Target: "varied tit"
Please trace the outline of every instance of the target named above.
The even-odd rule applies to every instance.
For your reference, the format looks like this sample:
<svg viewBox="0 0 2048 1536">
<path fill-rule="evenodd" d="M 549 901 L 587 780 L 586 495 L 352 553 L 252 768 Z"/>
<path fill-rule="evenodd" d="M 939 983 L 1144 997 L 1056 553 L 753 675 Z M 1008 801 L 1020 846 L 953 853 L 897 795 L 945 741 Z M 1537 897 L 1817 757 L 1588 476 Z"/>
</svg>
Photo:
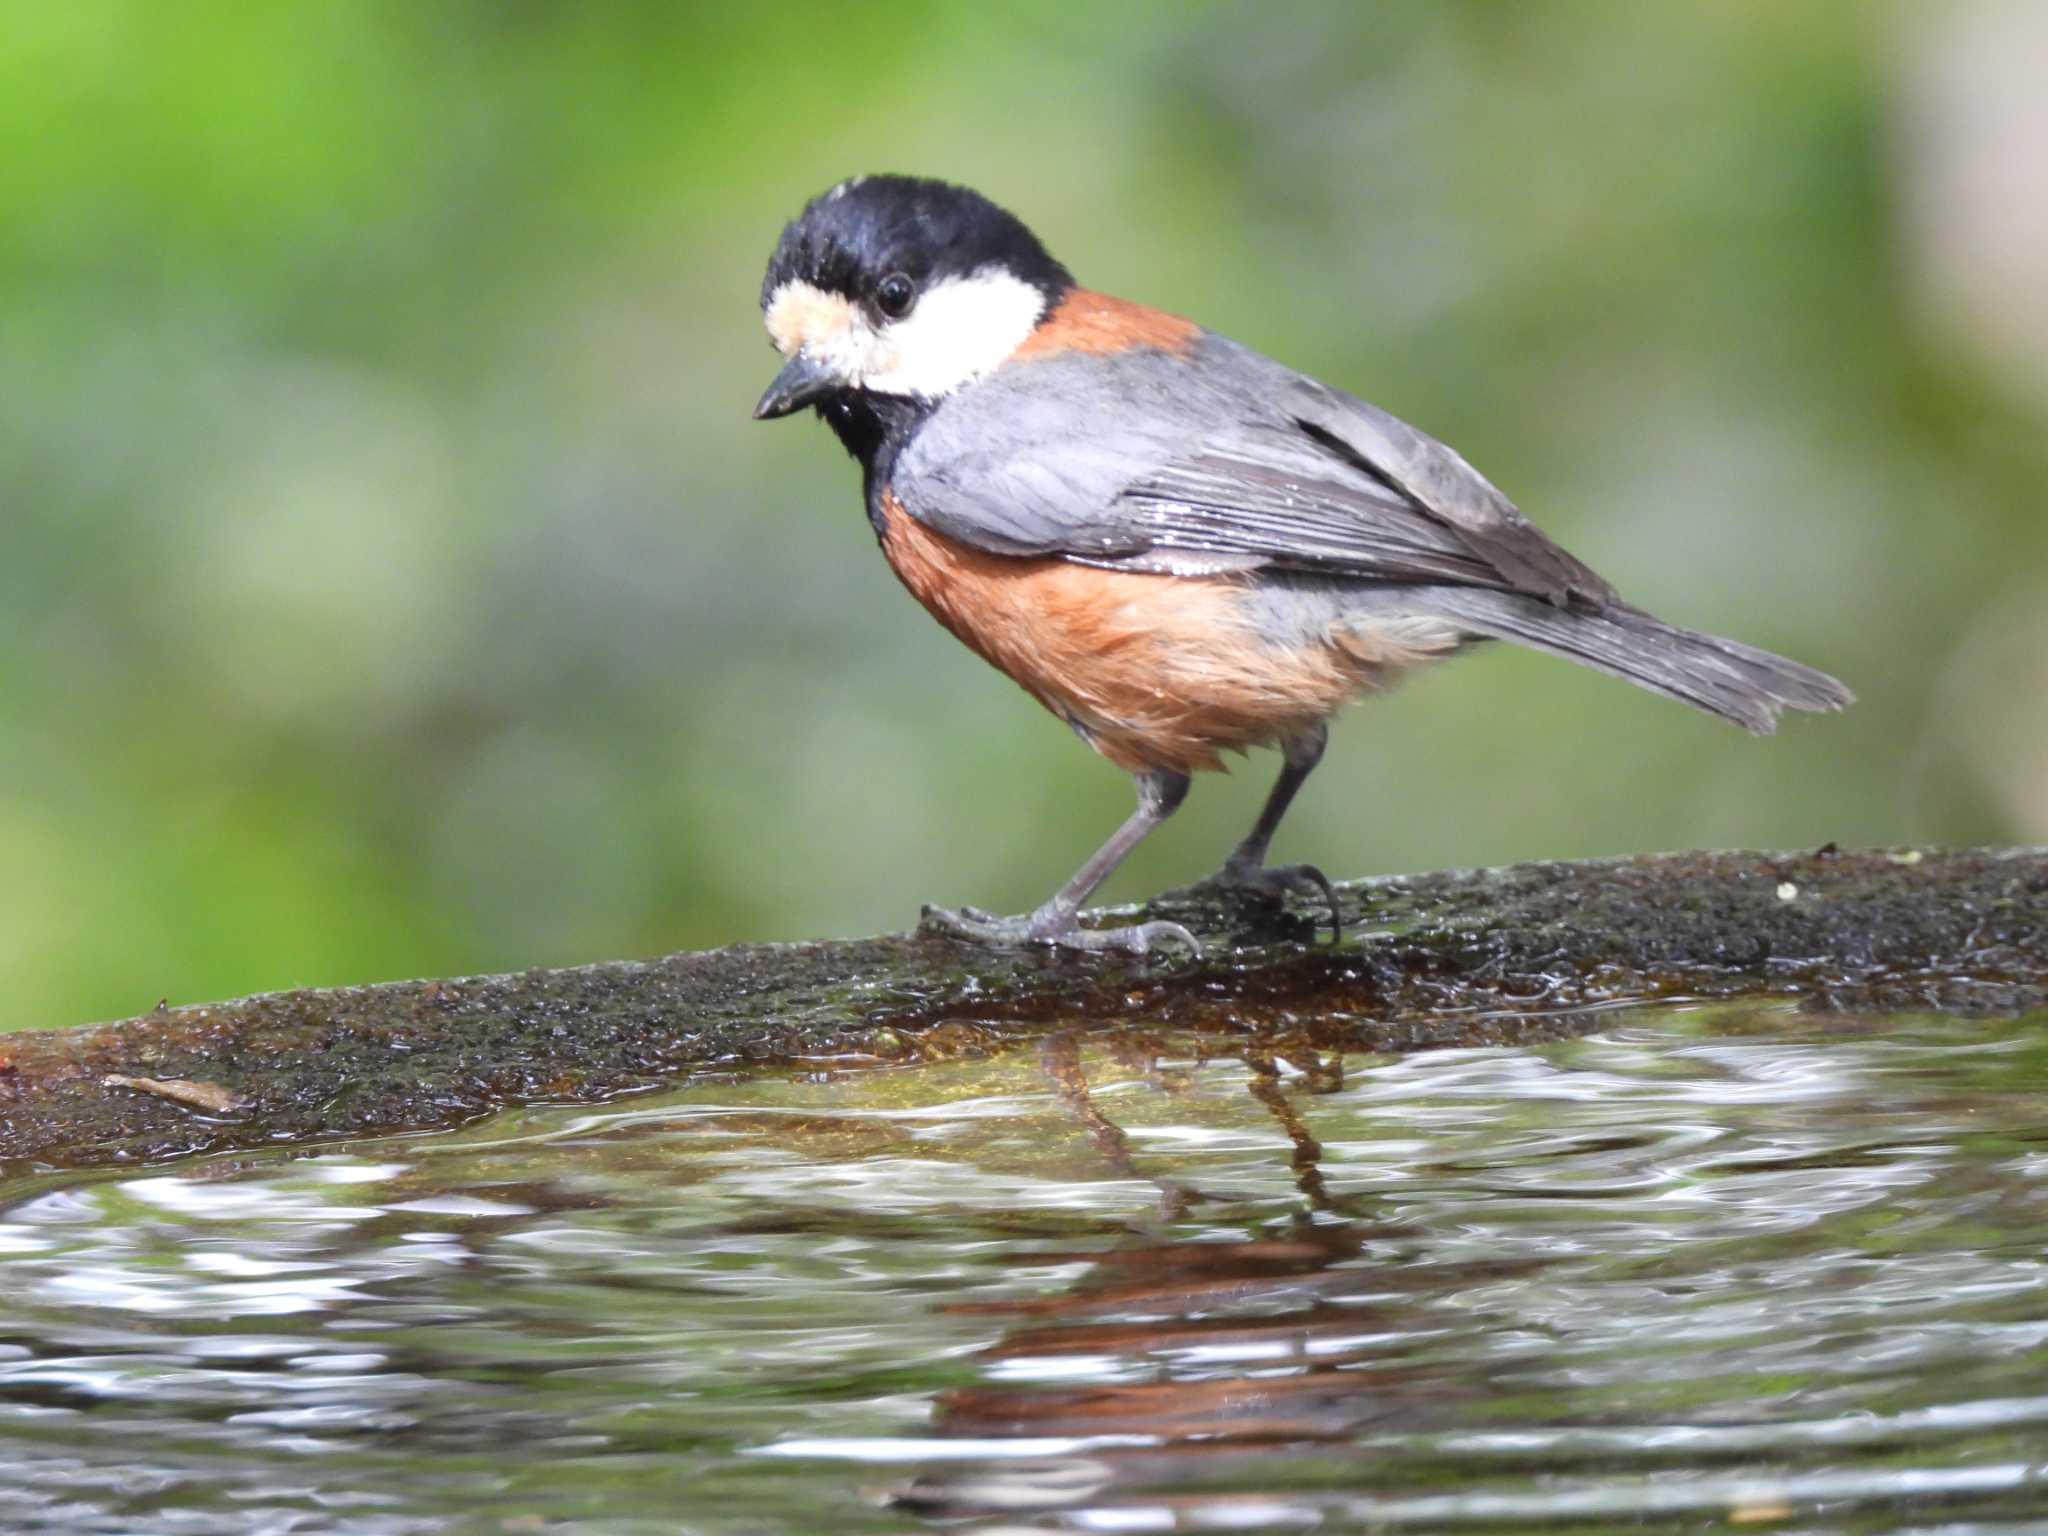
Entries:
<svg viewBox="0 0 2048 1536">
<path fill-rule="evenodd" d="M 1315 867 L 1268 865 L 1268 846 L 1288 806 L 1325 751 L 1327 719 L 1353 696 L 1482 640 L 1506 639 L 1600 669 L 1762 734 L 1783 709 L 1840 709 L 1853 695 L 1833 677 L 1761 650 L 1668 624 L 1623 602 L 1604 579 L 1544 535 L 1457 453 L 1385 412 L 1188 321 L 1081 287 L 1021 221 L 974 192 L 935 180 L 867 175 L 817 196 L 783 232 L 761 289 L 766 328 L 786 362 L 754 410 L 759 419 L 814 406 L 863 468 L 867 512 L 886 558 L 904 584 L 957 638 L 1009 676 L 1136 782 L 1137 810 L 1042 907 L 1016 918 L 927 908 L 926 927 L 985 942 L 1139 951 L 1164 940 L 1195 941 L 1175 923 L 1082 928 L 1081 905 L 1138 842 L 1182 803 L 1194 771 L 1219 768 L 1221 753 L 1271 744 L 1284 766 L 1256 822 L 1216 879 L 1257 892 L 1335 894 Z"/>
</svg>

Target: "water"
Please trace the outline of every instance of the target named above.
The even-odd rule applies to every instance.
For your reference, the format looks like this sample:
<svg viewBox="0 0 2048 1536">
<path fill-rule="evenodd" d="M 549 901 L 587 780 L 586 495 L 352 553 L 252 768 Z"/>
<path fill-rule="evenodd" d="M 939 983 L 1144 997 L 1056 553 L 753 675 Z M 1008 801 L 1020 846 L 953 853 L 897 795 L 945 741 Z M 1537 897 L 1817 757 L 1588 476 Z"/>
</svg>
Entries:
<svg viewBox="0 0 2048 1536">
<path fill-rule="evenodd" d="M 1703 1528 L 1752 1522 L 1807 1532 L 2048 1530 L 2048 1019 L 1827 1018 L 1778 1007 L 1615 1012 L 1596 1035 L 1548 1047 L 1379 1058 L 1201 1059 L 1216 1041 L 1071 1037 L 916 1068 L 700 1081 L 656 1099 L 502 1116 L 465 1132 L 13 1186 L 0 1213 L 0 1531 L 246 1533 L 1048 1532 Z"/>
</svg>

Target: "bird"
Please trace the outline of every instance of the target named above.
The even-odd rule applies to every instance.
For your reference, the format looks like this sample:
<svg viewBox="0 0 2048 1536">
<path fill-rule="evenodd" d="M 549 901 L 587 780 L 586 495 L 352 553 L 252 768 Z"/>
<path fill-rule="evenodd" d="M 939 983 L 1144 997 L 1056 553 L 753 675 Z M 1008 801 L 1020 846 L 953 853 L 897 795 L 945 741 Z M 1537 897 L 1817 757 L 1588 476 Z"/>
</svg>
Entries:
<svg viewBox="0 0 2048 1536">
<path fill-rule="evenodd" d="M 1313 864 L 1269 864 L 1269 846 L 1290 804 L 1324 755 L 1330 718 L 1353 698 L 1483 642 L 1508 641 L 1590 666 L 1763 735 L 1783 710 L 1839 710 L 1854 697 L 1835 677 L 1760 649 L 1673 625 L 1623 601 L 1611 584 L 1544 534 L 1457 452 L 1387 412 L 1179 316 L 1081 286 L 1021 220 L 976 191 L 938 179 L 879 173 L 848 178 L 810 200 L 779 235 L 760 289 L 764 323 L 782 364 L 752 413 L 771 420 L 811 407 L 861 467 L 865 510 L 884 557 L 904 586 L 960 641 L 1011 678 L 1134 782 L 1137 808 L 1067 881 L 1028 914 L 926 906 L 921 930 L 988 945 L 1147 953 L 1173 943 L 1200 950 L 1186 927 L 1163 919 L 1102 928 L 1081 923 L 1084 904 L 1129 852 L 1184 802 L 1194 772 L 1221 769 L 1223 754 L 1274 746 L 1282 766 L 1255 822 L 1212 881 L 1263 900 L 1321 896 L 1341 923 L 1331 882 Z"/>
</svg>

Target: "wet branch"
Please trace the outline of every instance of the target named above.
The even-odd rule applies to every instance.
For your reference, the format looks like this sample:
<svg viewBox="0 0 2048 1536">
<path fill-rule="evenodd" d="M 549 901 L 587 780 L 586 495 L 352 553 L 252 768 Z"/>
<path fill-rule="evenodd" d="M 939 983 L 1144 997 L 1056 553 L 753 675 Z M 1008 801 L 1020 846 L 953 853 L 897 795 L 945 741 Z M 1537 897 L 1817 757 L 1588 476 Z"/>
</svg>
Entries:
<svg viewBox="0 0 2048 1536">
<path fill-rule="evenodd" d="M 1189 894 L 1160 899 L 1147 912 L 1187 924 L 1208 947 L 1201 962 L 985 952 L 947 940 L 902 936 L 817 944 L 751 946 L 566 970 L 275 994 L 224 1004 L 168 1008 L 115 1024 L 21 1033 L 0 1039 L 0 1168 L 15 1175 L 38 1168 L 122 1165 L 189 1152 L 446 1127 L 513 1103 L 597 1100 L 746 1064 L 900 1062 L 1060 1031 L 1175 1029 L 1214 1035 L 1223 1049 L 1293 1062 L 1344 1049 L 1383 1052 L 1552 1038 L 1590 1029 L 1605 1005 L 1670 998 L 1789 997 L 1820 1007 L 2014 1011 L 2048 1005 L 2048 850 L 1823 852 L 1792 855 L 1694 853 L 1579 864 L 1541 864 L 1358 882 L 1341 888 L 1348 934 L 1340 947 L 1316 938 L 1316 913 L 1275 911 Z"/>
</svg>

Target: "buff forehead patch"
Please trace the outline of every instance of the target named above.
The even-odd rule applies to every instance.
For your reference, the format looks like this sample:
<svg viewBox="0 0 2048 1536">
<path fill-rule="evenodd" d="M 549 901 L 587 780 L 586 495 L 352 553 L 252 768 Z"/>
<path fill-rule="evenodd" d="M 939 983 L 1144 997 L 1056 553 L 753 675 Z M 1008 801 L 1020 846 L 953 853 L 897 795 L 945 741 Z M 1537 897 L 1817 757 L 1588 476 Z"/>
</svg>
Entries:
<svg viewBox="0 0 2048 1536">
<path fill-rule="evenodd" d="M 831 351 L 844 341 L 856 320 L 852 302 L 843 295 L 829 293 L 801 281 L 790 281 L 777 290 L 765 312 L 765 324 L 772 341 L 780 353 L 788 357 L 807 344 L 815 351 Z"/>
</svg>

